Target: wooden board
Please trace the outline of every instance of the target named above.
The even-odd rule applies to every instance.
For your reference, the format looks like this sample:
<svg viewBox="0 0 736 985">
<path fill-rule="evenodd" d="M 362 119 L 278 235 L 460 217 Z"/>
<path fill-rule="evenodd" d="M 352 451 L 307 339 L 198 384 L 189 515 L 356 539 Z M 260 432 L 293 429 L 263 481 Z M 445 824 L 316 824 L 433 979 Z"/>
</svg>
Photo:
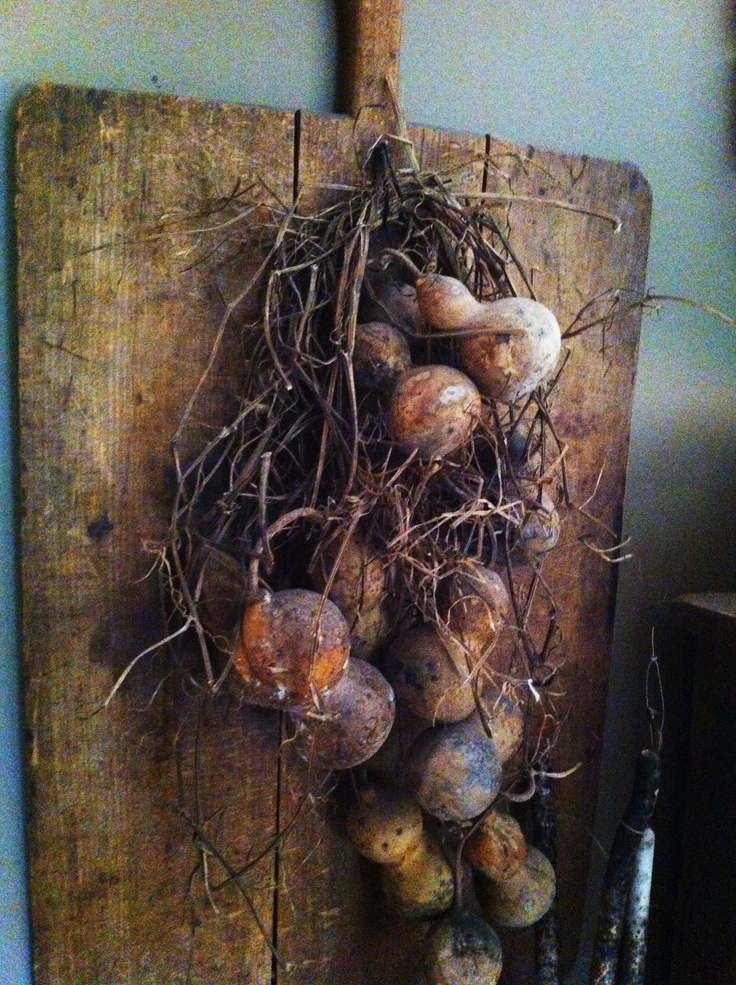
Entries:
<svg viewBox="0 0 736 985">
<path fill-rule="evenodd" d="M 199 207 L 213 195 L 264 178 L 263 195 L 290 200 L 296 159 L 309 202 L 320 200 L 319 183 L 356 181 L 353 120 L 288 114 L 162 97 L 43 86 L 30 92 L 20 106 L 17 143 L 19 365 L 23 512 L 22 545 L 23 624 L 30 803 L 29 836 L 36 985 L 98 985 L 158 983 L 406 985 L 419 979 L 416 947 L 422 931 L 388 911 L 368 870 L 346 845 L 335 798 L 311 797 L 280 852 L 266 850 L 302 799 L 300 766 L 279 755 L 278 716 L 266 711 L 222 704 L 203 716 L 180 676 L 168 674 L 165 654 L 140 660 L 112 704 L 100 710 L 123 667 L 162 633 L 156 580 L 145 577 L 169 521 L 172 481 L 170 440 L 210 353 L 223 306 L 203 266 L 188 263 L 192 241 L 158 222 L 165 214 Z M 512 193 L 517 199 L 492 203 L 539 294 L 567 326 L 585 303 L 614 288 L 643 289 L 650 204 L 649 190 L 636 167 L 505 144 L 495 139 L 415 129 L 410 132 L 422 167 L 459 170 L 466 194 Z M 582 766 L 558 785 L 560 910 L 566 961 L 575 953 L 580 932 L 600 750 L 617 569 L 582 544 L 592 524 L 573 513 L 566 518 L 562 545 L 545 569 L 560 611 L 565 663 L 556 680 L 569 712 L 555 754 L 555 769 Z M 567 450 L 570 487 L 576 500 L 617 531 L 620 525 L 639 320 L 635 311 L 622 312 L 612 325 L 577 336 L 552 411 Z M 226 345 L 203 385 L 201 439 L 227 417 L 243 353 Z M 221 888 L 208 900 L 202 859 L 212 887 L 223 881 L 222 863 L 201 848 L 224 837 L 246 893 Z M 197 744 L 202 797 L 193 800 L 193 744 Z M 504 981 L 527 980 L 522 961 L 504 971 Z M 266 941 L 275 941 L 282 964 L 276 962 Z M 611 221 L 591 212 L 619 216 L 620 232 Z M 548 204 L 560 199 L 579 211 Z"/>
</svg>

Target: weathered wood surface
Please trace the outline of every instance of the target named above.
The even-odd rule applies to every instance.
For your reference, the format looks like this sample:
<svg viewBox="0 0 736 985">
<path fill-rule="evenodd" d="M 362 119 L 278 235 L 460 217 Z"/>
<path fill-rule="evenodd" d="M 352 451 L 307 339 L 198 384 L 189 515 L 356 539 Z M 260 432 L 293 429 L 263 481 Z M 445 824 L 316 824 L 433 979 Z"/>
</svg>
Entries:
<svg viewBox="0 0 736 985">
<path fill-rule="evenodd" d="M 398 93 L 402 21 L 402 0 L 342 0 L 336 6 L 339 33 L 338 48 L 340 63 L 338 83 L 339 111 L 355 116 L 369 108 L 383 113 L 386 120 L 391 120 L 391 97 Z"/>
<path fill-rule="evenodd" d="M 301 802 L 303 775 L 289 757 L 279 760 L 279 725 L 276 713 L 223 705 L 201 717 L 194 696 L 168 668 L 166 654 L 140 660 L 109 707 L 99 710 L 123 667 L 161 634 L 160 603 L 154 581 L 144 577 L 168 525 L 172 490 L 171 438 L 211 352 L 223 305 L 204 265 L 190 265 L 191 240 L 160 218 L 264 177 L 263 195 L 291 199 L 296 158 L 307 201 L 319 201 L 319 183 L 358 181 L 352 119 L 301 117 L 298 156 L 292 114 L 151 96 L 117 94 L 47 86 L 34 89 L 21 104 L 18 127 L 19 359 L 23 516 L 23 625 L 27 699 L 31 888 L 37 985 L 98 985 L 158 983 L 403 985 L 418 980 L 417 945 L 421 932 L 387 910 L 369 871 L 345 843 L 336 798 L 308 802 L 279 852 L 264 850 Z M 496 140 L 411 130 L 421 165 L 462 174 L 465 193 L 510 193 L 535 200 L 492 204 L 533 277 L 536 293 L 568 325 L 583 305 L 608 289 L 643 287 L 650 201 L 645 181 L 634 167 L 504 144 Z M 569 513 L 560 547 L 544 569 L 560 611 L 563 665 L 553 682 L 568 715 L 553 758 L 555 770 L 583 764 L 556 787 L 559 813 L 560 916 L 567 959 L 575 952 L 580 927 L 599 760 L 616 570 L 580 542 L 594 528 L 585 517 Z M 553 405 L 554 422 L 565 444 L 573 499 L 619 530 L 639 319 L 630 312 L 569 342 L 571 356 Z M 222 348 L 203 386 L 196 426 L 185 437 L 193 450 L 228 414 L 243 354 L 235 340 Z M 230 866 L 246 868 L 243 894 L 223 882 L 222 862 L 200 848 L 226 844 Z M 536 204 L 545 197 L 620 216 L 621 231 L 599 216 Z M 523 980 L 522 964 L 510 962 L 503 981 Z M 265 938 L 275 943 L 284 966 L 276 964 Z"/>
</svg>

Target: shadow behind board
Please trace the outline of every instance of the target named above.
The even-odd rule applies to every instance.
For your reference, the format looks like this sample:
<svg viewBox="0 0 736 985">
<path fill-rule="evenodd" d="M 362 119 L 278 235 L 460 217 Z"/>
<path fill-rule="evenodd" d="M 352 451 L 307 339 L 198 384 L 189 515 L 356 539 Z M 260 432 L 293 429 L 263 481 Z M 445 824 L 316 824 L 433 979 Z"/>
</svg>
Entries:
<svg viewBox="0 0 736 985">
<path fill-rule="evenodd" d="M 169 673 L 164 653 L 140 660 L 112 704 L 99 711 L 123 667 L 161 635 L 161 603 L 155 578 L 145 578 L 169 523 L 173 477 L 170 441 L 211 353 L 223 304 L 204 265 L 189 263 L 192 244 L 176 225 L 160 225 L 162 215 L 200 208 L 219 194 L 263 180 L 256 194 L 291 201 L 297 158 L 305 208 L 317 208 L 327 195 L 316 184 L 358 182 L 352 119 L 286 113 L 153 96 L 42 86 L 28 93 L 19 109 L 17 143 L 18 310 L 21 438 L 23 623 L 28 753 L 32 914 L 37 985 L 56 983 L 327 983 L 401 985 L 414 980 L 421 929 L 397 918 L 384 906 L 373 871 L 348 846 L 327 790 L 304 808 L 279 856 L 265 849 L 302 800 L 303 776 L 297 763 L 279 760 L 279 716 L 222 702 L 201 714 L 191 689 Z M 636 167 L 506 144 L 496 139 L 413 128 L 411 134 L 422 168 L 455 173 L 467 193 L 513 193 L 519 200 L 489 203 L 532 277 L 537 295 L 568 326 L 583 306 L 611 289 L 643 290 L 650 207 L 649 189 Z M 556 788 L 559 817 L 559 901 L 565 962 L 575 955 L 580 929 L 595 800 L 615 586 L 615 568 L 581 544 L 592 524 L 572 511 L 564 522 L 562 544 L 544 569 L 560 611 L 565 662 L 554 681 L 569 712 L 553 759 L 556 770 L 582 765 Z M 570 358 L 551 408 L 564 444 L 572 496 L 614 530 L 619 530 L 640 317 L 623 309 L 611 326 L 594 328 L 570 342 Z M 201 389 L 198 421 L 187 437 L 195 451 L 230 414 L 247 354 L 235 332 L 223 345 Z M 227 878 L 222 861 L 197 851 L 203 835 L 227 847 L 226 865 L 244 868 L 241 893 L 221 885 L 213 908 L 205 890 Z M 199 750 L 200 801 L 192 800 L 195 740 Z M 236 268 L 241 279 L 258 267 L 256 251 Z M 575 211 L 524 199 L 567 201 Z M 266 941 L 276 941 L 283 967 L 276 962 Z M 511 960 L 504 981 L 519 979 Z"/>
</svg>

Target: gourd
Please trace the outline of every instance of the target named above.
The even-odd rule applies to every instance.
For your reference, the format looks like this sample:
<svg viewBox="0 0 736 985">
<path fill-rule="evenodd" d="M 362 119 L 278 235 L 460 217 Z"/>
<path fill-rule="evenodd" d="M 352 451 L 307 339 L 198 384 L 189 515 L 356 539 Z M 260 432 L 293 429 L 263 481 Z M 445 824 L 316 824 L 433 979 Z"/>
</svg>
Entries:
<svg viewBox="0 0 736 985">
<path fill-rule="evenodd" d="M 511 615 L 511 603 L 508 591 L 501 577 L 493 570 L 473 561 L 466 561 L 461 567 L 441 581 L 437 590 L 437 608 L 443 640 L 460 671 L 466 673 L 475 669 L 479 663 L 487 661 L 494 665 L 493 652 L 499 642 L 503 630 Z M 502 651 L 499 655 L 501 660 L 508 655 Z"/>
<path fill-rule="evenodd" d="M 454 897 L 454 882 L 451 868 L 439 846 L 424 828 L 421 810 L 415 801 L 406 794 L 371 785 L 360 790 L 357 799 L 348 812 L 347 831 L 349 840 L 360 854 L 381 866 L 380 875 L 381 884 L 390 902 L 408 919 L 426 919 L 445 912 L 451 905 Z"/>
<path fill-rule="evenodd" d="M 511 556 L 512 560 L 522 560 L 533 564 L 542 560 L 545 555 L 557 545 L 561 529 L 560 517 L 552 498 L 547 491 L 548 485 L 543 485 L 539 479 L 544 467 L 539 444 L 527 426 L 517 425 L 507 439 L 508 467 L 502 475 L 506 501 L 520 503 L 520 514 L 515 521 L 510 521 L 510 543 L 514 550 Z"/>
<path fill-rule="evenodd" d="M 547 307 L 533 299 L 521 297 L 506 297 L 480 303 L 462 282 L 453 277 L 434 273 L 422 274 L 402 255 L 388 249 L 386 253 L 400 258 L 413 279 L 420 316 L 432 328 L 441 332 L 457 332 L 461 367 L 473 378 L 483 395 L 493 400 L 508 403 L 519 402 L 551 375 L 557 364 L 561 349 L 561 333 L 556 317 Z"/>
<path fill-rule="evenodd" d="M 375 606 L 369 609 L 361 610 L 350 623 L 350 634 L 351 658 L 373 660 L 394 630 L 390 615 L 390 604 L 384 599 Z"/>
<path fill-rule="evenodd" d="M 505 440 L 508 460 L 513 478 L 521 481 L 522 489 L 525 485 L 534 484 L 534 477 L 539 474 L 542 468 L 542 451 L 540 437 L 533 429 L 528 421 L 517 421 L 511 430 L 505 436 Z"/>
<path fill-rule="evenodd" d="M 204 541 L 196 547 L 193 557 L 194 574 L 191 590 L 197 601 L 197 615 L 204 630 L 215 642 L 218 648 L 225 651 L 231 650 L 248 588 L 247 573 L 243 565 L 228 553 Z"/>
<path fill-rule="evenodd" d="M 445 912 L 452 904 L 454 893 L 454 882 L 452 870 L 440 846 L 428 832 L 423 831 L 422 836 L 408 850 L 401 860 L 383 866 L 380 875 L 382 887 L 389 901 L 405 917 L 412 920 L 429 919 Z"/>
<path fill-rule="evenodd" d="M 392 630 L 386 600 L 386 579 L 383 561 L 369 545 L 359 529 L 355 529 L 346 539 L 340 533 L 334 534 L 315 552 L 310 569 L 311 583 L 316 590 L 323 591 L 329 586 L 329 598 L 336 604 L 347 620 L 350 631 L 351 656 L 362 659 L 371 659 L 390 634 Z"/>
<path fill-rule="evenodd" d="M 461 674 L 452 659 L 436 630 L 431 624 L 415 626 L 403 631 L 392 643 L 386 652 L 384 660 L 384 670 L 394 689 L 398 703 L 420 718 L 433 723 L 450 723 L 464 719 L 475 710 L 475 697 L 472 683 L 467 674 Z"/>
<path fill-rule="evenodd" d="M 407 454 L 416 453 L 419 458 L 428 460 L 448 456 L 468 442 L 480 416 L 481 402 L 478 389 L 471 379 L 458 369 L 440 364 L 414 367 L 405 371 L 397 379 L 389 399 L 387 414 L 387 428 L 394 445 Z"/>
<path fill-rule="evenodd" d="M 399 329 L 392 325 L 382 321 L 358 323 L 356 327 L 352 364 L 356 384 L 361 388 L 387 392 L 399 376 L 412 365 L 409 347 L 405 337 Z"/>
<path fill-rule="evenodd" d="M 428 728 L 414 739 L 407 750 L 405 761 L 406 784 L 420 805 L 430 814 L 442 821 L 466 821 L 478 816 L 494 801 L 501 788 L 501 764 L 494 741 L 480 728 L 473 715 L 460 722 Z"/>
<path fill-rule="evenodd" d="M 416 802 L 405 793 L 392 791 L 372 784 L 359 789 L 356 799 L 349 809 L 346 822 L 348 838 L 357 851 L 366 858 L 378 864 L 386 864 L 400 861 L 411 846 L 422 837 L 423 823 L 421 810 Z"/>
<path fill-rule="evenodd" d="M 502 959 L 501 944 L 496 931 L 477 915 L 464 911 L 454 911 L 440 919 L 430 930 L 423 941 L 423 960 L 425 975 L 431 985 L 496 985 L 502 970 Z"/>
<path fill-rule="evenodd" d="M 524 559 L 532 562 L 540 560 L 547 553 L 555 547 L 558 542 L 561 528 L 559 515 L 549 494 L 543 491 L 538 499 L 525 507 L 525 512 L 518 533 L 518 543 Z"/>
<path fill-rule="evenodd" d="M 234 666 L 247 690 L 247 700 L 269 707 L 291 708 L 317 703 L 320 694 L 336 684 L 347 668 L 349 655 L 349 627 L 338 606 L 318 593 L 305 589 L 286 589 L 278 592 L 259 591 L 249 595 L 245 602 L 241 625 L 233 657 Z"/>
<path fill-rule="evenodd" d="M 548 912 L 554 900 L 556 887 L 556 880 L 553 866 L 544 854 L 533 846 L 529 846 L 524 860 L 517 870 L 507 878 L 491 879 L 480 877 L 476 878 L 476 890 L 483 914 L 490 923 L 499 926 L 520 928 L 532 925 Z"/>
<path fill-rule="evenodd" d="M 482 721 L 479 713 L 474 713 L 471 719 L 479 730 L 490 733 L 496 748 L 498 758 L 502 765 L 507 764 L 519 750 L 523 743 L 526 721 L 524 713 L 518 704 L 507 695 L 491 687 L 483 692 L 480 702 L 482 710 Z"/>
<path fill-rule="evenodd" d="M 311 580 L 314 588 L 321 592 L 329 585 L 328 595 L 348 620 L 362 611 L 371 609 L 380 603 L 385 593 L 385 577 L 383 565 L 375 552 L 371 550 L 360 530 L 356 529 L 346 537 L 340 531 L 327 539 L 315 555 L 311 567 Z"/>
<path fill-rule="evenodd" d="M 289 715 L 289 723 L 294 733 L 294 743 L 311 765 L 324 770 L 345 770 L 363 763 L 376 753 L 388 736 L 395 718 L 395 702 L 392 687 L 373 665 L 361 660 L 351 660 L 345 672 L 333 687 L 325 691 L 320 697 L 320 708 L 301 717 L 295 714 Z"/>
<path fill-rule="evenodd" d="M 485 815 L 466 840 L 463 847 L 464 856 L 473 868 L 489 879 L 503 880 L 513 875 L 521 866 L 527 855 L 527 846 L 525 837 L 517 821 L 508 814 L 493 809 Z"/>
<path fill-rule="evenodd" d="M 365 271 L 359 314 L 361 321 L 375 321 L 386 322 L 400 329 L 415 333 L 418 332 L 420 319 L 415 288 L 401 279 L 392 275 L 388 270 L 368 266 Z"/>
<path fill-rule="evenodd" d="M 515 403 L 523 399 L 551 375 L 557 364 L 561 349 L 561 334 L 558 322 L 550 310 L 535 300 L 523 297 L 507 297 L 482 304 L 476 316 L 463 327 L 469 336 L 460 340 L 460 363 L 473 377 L 483 394 L 494 400 L 506 403 Z"/>
<path fill-rule="evenodd" d="M 404 264 L 413 276 L 419 312 L 424 320 L 433 328 L 442 331 L 463 330 L 469 322 L 478 316 L 482 306 L 466 285 L 455 277 L 434 273 L 422 274 L 402 256 Z"/>
</svg>

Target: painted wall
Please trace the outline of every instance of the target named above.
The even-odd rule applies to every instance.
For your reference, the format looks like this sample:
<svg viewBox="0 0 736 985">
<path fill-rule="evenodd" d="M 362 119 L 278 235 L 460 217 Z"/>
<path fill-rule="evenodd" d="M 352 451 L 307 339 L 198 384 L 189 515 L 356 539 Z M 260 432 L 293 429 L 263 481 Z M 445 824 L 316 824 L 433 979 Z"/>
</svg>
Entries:
<svg viewBox="0 0 736 985">
<path fill-rule="evenodd" d="M 621 0 L 592 4 L 583 0 L 508 0 L 503 5 L 476 0 L 405 0 L 401 95 L 411 122 L 481 133 L 563 150 L 637 162 L 653 187 L 655 205 L 648 282 L 659 293 L 684 295 L 736 314 L 736 166 L 731 115 L 734 62 L 734 16 L 724 0 Z M 27 85 L 44 80 L 122 89 L 145 90 L 319 112 L 330 111 L 334 101 L 335 45 L 333 9 L 328 0 L 129 0 L 124 4 L 103 0 L 0 0 L 0 131 L 3 143 L 0 198 L 0 689 L 0 985 L 26 985 L 30 980 L 24 880 L 18 662 L 15 607 L 13 333 L 9 155 L 13 106 Z M 598 836 L 606 845 L 628 789 L 632 760 L 642 740 L 643 681 L 652 627 L 666 627 L 670 600 L 683 591 L 734 589 L 736 581 L 735 437 L 736 330 L 691 309 L 669 305 L 645 320 L 637 385 L 625 519 L 637 556 L 621 570 Z"/>
</svg>

